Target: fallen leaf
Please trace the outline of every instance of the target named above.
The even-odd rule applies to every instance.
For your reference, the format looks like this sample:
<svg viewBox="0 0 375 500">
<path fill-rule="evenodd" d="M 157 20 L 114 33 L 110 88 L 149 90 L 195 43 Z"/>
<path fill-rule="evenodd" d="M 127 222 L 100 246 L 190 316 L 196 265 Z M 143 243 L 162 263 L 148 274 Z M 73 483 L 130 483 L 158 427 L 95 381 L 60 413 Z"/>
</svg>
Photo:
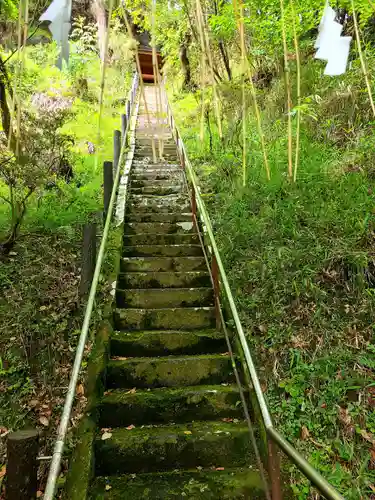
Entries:
<svg viewBox="0 0 375 500">
<path fill-rule="evenodd" d="M 108 484 L 105 486 L 105 490 L 108 491 L 113 488 L 112 487 L 112 486 Z"/>
<path fill-rule="evenodd" d="M 223 467 L 218 467 L 214 470 L 219 471 L 225 470 L 225 468 Z"/>
<path fill-rule="evenodd" d="M 220 354 L 222 355 L 220 356 L 227 356 L 231 354 L 229 352 L 225 352 Z"/>
<path fill-rule="evenodd" d="M 363 438 L 367 441 L 371 443 L 372 443 L 373 446 L 375 446 L 375 437 L 372 433 L 365 431 L 367 430 L 361 429 L 360 428 L 360 433 Z"/>
<path fill-rule="evenodd" d="M 36 494 L 37 499 L 38 498 L 41 498 L 43 496 L 43 492 L 40 490 L 38 490 Z"/>
<path fill-rule="evenodd" d="M 221 421 L 226 422 L 230 423 L 233 422 L 233 418 L 226 417 L 226 418 L 221 419 L 223 420 Z"/>
<path fill-rule="evenodd" d="M 76 394 L 80 396 L 83 395 L 84 395 L 84 388 L 83 384 L 79 384 L 77 387 L 76 392 Z"/>
<path fill-rule="evenodd" d="M 310 435 L 308 428 L 306 426 L 302 426 L 301 431 L 301 439 L 304 440 L 308 439 Z"/>
<path fill-rule="evenodd" d="M 4 434 L 8 432 L 8 429 L 5 427 L 0 426 L 0 435 Z"/>
<path fill-rule="evenodd" d="M 0 478 L 4 477 L 6 473 L 6 465 L 3 465 L 1 469 L 0 470 Z"/>
<path fill-rule="evenodd" d="M 47 417 L 43 416 L 42 415 L 39 419 L 39 421 L 43 426 L 47 426 L 49 425 L 49 421 Z"/>
<path fill-rule="evenodd" d="M 39 309 L 39 311 L 43 311 L 47 309 L 47 306 L 41 306 Z"/>
<path fill-rule="evenodd" d="M 186 430 L 188 431 L 184 431 L 184 434 L 189 435 L 193 434 L 191 433 L 193 432 Z"/>
<path fill-rule="evenodd" d="M 126 392 L 126 394 L 132 394 L 136 393 L 136 388 L 134 388 Z"/>
<path fill-rule="evenodd" d="M 39 403 L 39 401 L 35 399 L 32 399 L 31 401 L 30 399 L 29 406 L 32 408 L 36 407 Z"/>
<path fill-rule="evenodd" d="M 131 430 L 135 428 L 136 427 L 132 424 L 127 427 L 126 428 L 127 430 Z"/>
<path fill-rule="evenodd" d="M 102 440 L 106 440 L 112 437 L 112 433 L 108 432 L 104 432 L 101 437 Z"/>
<path fill-rule="evenodd" d="M 17 252 L 12 251 L 7 254 L 10 256 L 17 256 L 18 255 Z"/>
<path fill-rule="evenodd" d="M 345 408 L 339 407 L 339 420 L 346 426 L 347 426 L 351 425 L 352 421 L 352 419 L 347 408 Z"/>
</svg>

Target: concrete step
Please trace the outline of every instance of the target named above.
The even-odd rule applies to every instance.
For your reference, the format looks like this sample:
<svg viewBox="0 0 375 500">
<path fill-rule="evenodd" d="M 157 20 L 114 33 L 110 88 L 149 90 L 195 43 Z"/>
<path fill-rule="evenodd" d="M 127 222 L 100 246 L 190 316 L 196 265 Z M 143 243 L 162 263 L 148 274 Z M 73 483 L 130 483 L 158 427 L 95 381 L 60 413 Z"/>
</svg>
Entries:
<svg viewBox="0 0 375 500">
<path fill-rule="evenodd" d="M 158 196 L 149 196 L 145 197 L 137 195 L 129 195 L 127 202 L 127 211 L 130 213 L 141 213 L 139 212 L 148 213 L 165 213 L 165 212 L 169 213 L 173 212 L 178 213 L 182 213 L 191 212 L 191 206 L 189 197 L 187 195 L 180 196 L 176 195 Z"/>
<path fill-rule="evenodd" d="M 143 234 L 124 235 L 123 242 L 124 246 L 152 245 L 190 245 L 199 244 L 200 241 L 197 233 L 177 234 L 155 234 L 145 233 Z"/>
<path fill-rule="evenodd" d="M 166 222 L 170 223 L 185 222 L 190 222 L 194 219 L 192 213 L 139 213 L 134 213 L 130 214 L 125 214 L 125 223 L 144 222 Z"/>
<path fill-rule="evenodd" d="M 182 170 L 176 171 L 167 170 L 167 171 L 163 170 L 149 171 L 145 170 L 140 172 L 138 171 L 132 170 L 131 177 L 131 181 L 137 183 L 141 183 L 142 182 L 147 183 L 155 181 L 163 181 L 179 183 L 179 182 L 183 183 L 183 174 Z"/>
<path fill-rule="evenodd" d="M 114 359 L 110 360 L 107 367 L 106 380 L 107 388 L 140 388 L 175 387 L 192 386 L 203 384 L 207 385 L 226 383 L 234 381 L 230 357 L 228 355 L 214 354 L 208 354 L 206 355 L 174 356 L 129 358 L 124 360 Z"/>
<path fill-rule="evenodd" d="M 152 177 L 140 179 L 132 176 L 130 184 L 131 189 L 140 188 L 150 188 L 150 187 L 166 189 L 174 188 L 178 188 L 181 190 L 185 184 L 182 182 L 182 176 L 177 180 L 175 178 L 171 179 L 168 178 L 164 179 L 159 179 Z"/>
<path fill-rule="evenodd" d="M 172 330 L 166 330 L 164 331 L 155 331 L 125 332 L 121 331 L 113 332 L 110 341 L 110 350 L 112 356 L 138 357 L 151 356 L 184 355 L 221 353 L 227 351 L 227 344 L 222 333 L 212 330 L 198 330 L 194 331 Z"/>
<path fill-rule="evenodd" d="M 214 304 L 213 291 L 211 287 L 204 288 L 184 288 L 132 289 L 116 289 L 116 305 L 121 308 L 125 307 L 132 308 L 164 308 L 173 307 L 171 308 L 188 307 L 211 306 Z"/>
<path fill-rule="evenodd" d="M 199 244 L 191 245 L 178 244 L 176 245 L 139 245 L 123 247 L 123 255 L 126 256 L 141 256 L 139 257 L 156 256 L 174 257 L 185 256 L 202 256 L 203 252 L 202 248 Z"/>
<path fill-rule="evenodd" d="M 126 427 L 136 422 L 138 426 L 144 424 L 197 421 L 210 420 L 226 418 L 243 418 L 243 411 L 237 385 L 223 386 L 203 385 L 199 386 L 176 388 L 158 388 L 150 391 L 141 389 L 137 390 L 117 389 L 107 392 L 98 407 L 99 426 L 103 428 Z"/>
<path fill-rule="evenodd" d="M 162 272 L 171 271 L 175 272 L 198 271 L 202 271 L 207 270 L 207 265 L 204 257 L 128 257 L 122 257 L 120 265 L 120 272 Z"/>
<path fill-rule="evenodd" d="M 128 475 L 105 477 L 98 477 L 94 480 L 89 500 L 122 500 L 129 497 L 138 500 L 148 499 L 153 500 L 197 500 L 242 500 L 246 499 L 257 500 L 262 500 L 266 499 L 260 474 L 257 470 L 250 468 L 240 468 L 228 469 L 222 470 L 202 470 L 180 471 L 137 474 L 134 478 L 134 474 Z"/>
<path fill-rule="evenodd" d="M 147 233 L 158 234 L 183 234 L 192 233 L 196 232 L 194 226 L 192 219 L 190 221 L 180 222 L 129 222 L 125 223 L 124 228 L 124 235 L 137 234 L 143 234 Z"/>
<path fill-rule="evenodd" d="M 182 308 L 161 308 L 157 309 L 117 308 L 114 313 L 115 328 L 123 330 L 160 330 L 181 329 L 190 330 L 215 327 L 216 323 L 215 318 L 215 309 L 212 307 L 186 307 Z"/>
<path fill-rule="evenodd" d="M 136 288 L 134 289 L 157 288 L 190 288 L 211 287 L 211 281 L 207 270 L 203 271 L 170 272 L 128 272 L 123 274 L 119 274 L 117 282 L 117 287 L 120 289 Z"/>
<path fill-rule="evenodd" d="M 111 430 L 112 436 L 108 439 L 102 440 L 99 435 L 95 443 L 95 463 L 96 473 L 102 475 L 115 475 L 119 473 L 134 473 L 160 471 L 196 467 L 209 467 L 246 466 L 254 461 L 254 457 L 247 425 L 241 422 L 236 424 L 220 422 L 197 422 L 178 425 L 171 425 L 139 428 L 135 428 L 130 431 L 125 428 Z"/>
<path fill-rule="evenodd" d="M 175 185 L 169 186 L 165 185 L 164 187 L 160 186 L 155 186 L 151 184 L 147 186 L 141 187 L 134 187 L 131 185 L 129 190 L 130 194 L 147 195 L 167 196 L 168 195 L 182 193 L 186 191 L 182 185 Z"/>
</svg>

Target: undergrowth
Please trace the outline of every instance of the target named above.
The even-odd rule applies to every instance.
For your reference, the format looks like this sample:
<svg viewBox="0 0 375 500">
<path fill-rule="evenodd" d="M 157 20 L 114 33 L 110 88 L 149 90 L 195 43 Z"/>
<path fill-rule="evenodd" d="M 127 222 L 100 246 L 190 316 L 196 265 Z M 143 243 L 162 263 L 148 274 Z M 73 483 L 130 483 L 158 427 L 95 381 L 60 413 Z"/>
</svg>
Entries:
<svg viewBox="0 0 375 500">
<path fill-rule="evenodd" d="M 102 186 L 102 162 L 113 157 L 113 131 L 120 128 L 120 113 L 124 112 L 124 105 L 130 84 L 132 67 L 122 59 L 120 67 L 110 62 L 107 75 L 111 84 L 107 86 L 104 100 L 100 139 L 98 143 L 98 125 L 100 74 L 100 63 L 97 54 L 76 52 L 77 46 L 72 42 L 71 66 L 60 71 L 54 65 L 56 54 L 53 45 L 28 47 L 22 89 L 25 100 L 23 106 L 32 106 L 35 101 L 47 101 L 51 105 L 63 102 L 71 109 L 69 118 L 61 131 L 72 136 L 71 153 L 73 176 L 68 182 L 56 176 L 53 184 L 36 193 L 30 200 L 18 240 L 11 252 L 0 259 L 0 479 L 4 474 L 5 436 L 11 431 L 30 425 L 41 429 L 41 454 L 49 455 L 63 406 L 76 347 L 81 327 L 84 302 L 78 297 L 82 244 L 82 231 L 84 223 L 92 221 L 97 223 L 98 242 L 101 238 L 103 201 Z M 102 317 L 103 305 L 109 294 L 107 279 L 101 278 L 98 297 L 92 321 L 92 332 Z M 74 427 L 82 414 L 86 399 L 84 391 L 85 360 L 82 375 L 77 390 L 77 398 L 71 422 Z M 8 229 L 9 207 L 3 202 L 0 206 L 0 237 Z M 50 463 L 41 466 L 41 485 Z M 113 249 L 109 240 L 107 259 L 112 257 Z M 89 341 L 85 354 L 86 360 L 92 346 Z M 6 187 L 0 184 L 0 191 Z"/>
<path fill-rule="evenodd" d="M 199 95 L 187 94 L 174 98 L 173 108 L 189 154 L 199 175 L 203 195 L 208 205 L 220 250 L 240 314 L 276 426 L 331 483 L 348 499 L 370 498 L 374 491 L 375 448 L 374 307 L 375 276 L 374 255 L 374 184 L 371 162 L 366 154 L 368 144 L 374 140 L 370 129 L 362 136 L 354 134 L 354 141 L 337 141 L 346 111 L 340 108 L 339 119 L 332 120 L 329 127 L 335 138 L 320 140 L 328 129 L 323 121 L 328 105 L 328 97 L 315 112 L 320 113 L 319 127 L 314 119 L 305 119 L 301 140 L 300 166 L 296 185 L 287 180 L 285 120 L 274 101 L 283 98 L 283 83 L 275 79 L 273 86 L 263 94 L 262 115 L 271 169 L 271 182 L 266 180 L 262 160 L 262 153 L 252 116 L 248 121 L 247 187 L 242 186 L 241 138 L 236 138 L 236 113 L 235 96 L 229 104 L 224 100 L 222 104 L 228 115 L 226 142 L 220 144 L 213 118 L 211 122 L 212 147 L 206 125 L 205 142 L 199 141 Z M 284 461 L 292 476 L 292 488 L 297 499 L 316 498 L 307 481 L 291 465 Z M 330 107 L 334 106 L 332 93 L 329 89 Z"/>
</svg>

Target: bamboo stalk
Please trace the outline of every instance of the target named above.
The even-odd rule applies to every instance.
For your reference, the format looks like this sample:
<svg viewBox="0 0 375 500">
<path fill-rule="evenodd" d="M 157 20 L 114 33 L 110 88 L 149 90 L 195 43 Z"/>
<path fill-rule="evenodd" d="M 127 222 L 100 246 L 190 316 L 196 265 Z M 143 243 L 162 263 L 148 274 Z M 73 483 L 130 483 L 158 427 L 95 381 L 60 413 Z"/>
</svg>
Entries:
<svg viewBox="0 0 375 500">
<path fill-rule="evenodd" d="M 24 0 L 24 15 L 23 38 L 22 46 L 21 63 L 20 74 L 22 76 L 25 65 L 26 43 L 27 38 L 28 34 L 29 12 L 29 0 Z M 17 120 L 16 143 L 16 156 L 19 157 L 20 132 L 21 124 L 21 103 L 19 99 L 17 109 Z"/>
<path fill-rule="evenodd" d="M 354 25 L 355 31 L 358 50 L 360 60 L 362 69 L 364 74 L 366 85 L 369 97 L 371 108 L 375 118 L 375 109 L 370 82 L 368 75 L 365 59 L 362 50 L 359 31 L 358 27 L 357 18 L 355 10 L 354 0 L 351 0 L 351 5 L 352 5 Z"/>
<path fill-rule="evenodd" d="M 13 128 L 14 113 L 16 108 L 17 90 L 20 80 L 20 76 L 21 56 L 20 51 L 22 43 L 22 22 L 23 18 L 22 11 L 22 4 L 20 1 L 19 7 L 19 11 L 17 29 L 17 36 L 18 34 L 17 43 L 17 64 L 14 78 L 13 87 L 13 96 L 11 101 L 10 116 L 10 127 L 8 139 L 8 149 L 11 149 L 11 143 Z"/>
<path fill-rule="evenodd" d="M 136 66 L 139 77 L 139 84 L 141 89 L 141 93 L 144 103 L 148 124 L 151 131 L 151 121 L 146 99 L 144 83 L 143 81 L 138 51 L 136 51 L 135 54 Z M 124 20 L 127 30 L 129 37 L 134 41 L 135 41 L 125 10 L 123 1 L 122 4 L 122 11 Z M 157 159 L 156 154 L 155 141 L 152 133 L 151 140 L 153 157 L 153 161 L 155 164 Z"/>
<path fill-rule="evenodd" d="M 246 51 L 244 29 L 243 16 L 243 12 L 242 1 L 240 7 L 240 11 L 241 19 L 239 25 L 240 39 L 241 51 L 242 73 L 242 135 L 243 145 L 242 156 L 243 178 L 243 186 L 246 187 L 246 151 L 247 153 L 246 144 L 246 106 L 245 85 L 245 81 L 246 67 L 245 63 L 246 55 Z"/>
<path fill-rule="evenodd" d="M 160 110 L 158 94 L 158 86 L 159 84 L 157 70 L 157 56 L 155 44 L 155 27 L 156 5 L 156 1 L 152 0 L 152 43 L 151 41 L 152 47 L 152 59 L 154 82 L 154 93 L 156 106 L 156 110 L 157 124 L 160 128 Z M 162 157 L 162 150 L 161 139 L 159 135 L 158 146 L 159 146 L 158 150 L 160 160 Z"/>
<path fill-rule="evenodd" d="M 204 144 L 204 133 L 205 129 L 204 124 L 205 102 L 204 81 L 204 65 L 205 63 L 204 56 L 202 53 L 201 60 L 201 108 L 200 129 L 200 138 L 202 146 L 203 148 Z"/>
<path fill-rule="evenodd" d="M 252 73 L 248 59 L 247 48 L 245 43 L 245 60 L 244 60 L 246 67 L 254 109 L 255 113 L 258 133 L 260 139 L 263 157 L 267 180 L 270 180 L 270 171 L 267 152 L 266 148 L 264 135 L 262 126 L 262 122 L 256 94 L 255 87 L 253 81 L 253 77 Z M 240 31 L 240 25 L 245 23 L 243 20 L 244 16 L 242 0 L 239 0 L 239 12 L 235 8 L 235 13 L 237 18 L 238 28 Z M 245 33 L 244 26 L 242 31 Z"/>
<path fill-rule="evenodd" d="M 290 82 L 288 57 L 286 36 L 285 17 L 284 0 L 280 0 L 282 28 L 282 36 L 284 56 L 284 75 L 285 81 L 287 102 L 288 124 L 288 176 L 291 180 L 293 176 L 293 165 L 292 142 L 292 122 L 291 111 L 292 107 Z"/>
<path fill-rule="evenodd" d="M 296 182 L 296 179 L 299 161 L 300 145 L 300 128 L 301 114 L 300 110 L 301 98 L 301 72 L 300 59 L 299 46 L 296 26 L 295 17 L 295 11 L 294 4 L 293 0 L 290 0 L 290 3 L 292 11 L 292 22 L 293 28 L 294 44 L 296 56 L 297 80 L 297 120 L 296 133 L 295 156 L 294 169 L 293 178 L 293 182 Z"/>
<path fill-rule="evenodd" d="M 206 32 L 204 26 L 203 12 L 200 0 L 196 0 L 198 24 L 199 32 L 200 30 L 202 49 L 203 53 L 206 53 L 209 63 L 210 72 L 214 106 L 216 117 L 219 138 L 222 140 L 223 136 L 222 131 L 222 127 L 220 115 L 220 109 L 217 92 L 217 88 L 213 70 L 213 61 L 210 46 L 209 40 Z"/>
<path fill-rule="evenodd" d="M 99 109 L 98 123 L 97 134 L 97 143 L 98 145 L 95 158 L 95 163 L 94 170 L 96 171 L 98 167 L 99 161 L 99 154 L 101 134 L 101 126 L 103 111 L 104 94 L 105 86 L 105 82 L 107 63 L 107 55 L 108 51 L 110 30 L 111 22 L 114 0 L 110 0 L 109 5 L 108 20 L 108 24 L 106 30 L 104 45 L 104 57 L 101 63 L 101 77 L 100 86 Z"/>
</svg>

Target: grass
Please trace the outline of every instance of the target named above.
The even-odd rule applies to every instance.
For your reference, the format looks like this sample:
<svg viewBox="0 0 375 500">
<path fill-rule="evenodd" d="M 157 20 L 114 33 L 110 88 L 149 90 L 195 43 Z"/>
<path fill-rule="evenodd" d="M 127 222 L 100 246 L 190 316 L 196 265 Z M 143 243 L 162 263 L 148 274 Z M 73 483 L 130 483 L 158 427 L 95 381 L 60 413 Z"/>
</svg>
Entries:
<svg viewBox="0 0 375 500">
<path fill-rule="evenodd" d="M 271 170 L 271 182 L 266 182 L 262 160 L 262 153 L 254 122 L 249 117 L 248 130 L 248 182 L 244 189 L 241 184 L 241 152 L 235 140 L 221 147 L 213 126 L 214 148 L 209 152 L 207 138 L 203 147 L 199 144 L 198 100 L 191 94 L 175 98 L 173 107 L 190 156 L 199 175 L 231 286 L 275 423 L 282 432 L 303 454 L 347 499 L 370 498 L 374 490 L 375 429 L 374 410 L 375 379 L 374 374 L 374 291 L 375 287 L 373 194 L 374 184 L 371 170 L 346 168 L 345 158 L 351 153 L 352 143 L 343 148 L 328 140 L 316 142 L 306 120 L 301 131 L 300 165 L 296 185 L 287 181 L 287 140 L 284 120 L 268 108 L 262 108 Z M 314 498 L 306 480 L 292 467 L 285 463 L 292 475 L 292 485 L 295 497 L 301 499 Z M 227 125 L 228 132 L 233 126 L 233 110 Z M 356 150 L 357 164 L 362 153 Z"/>
</svg>

